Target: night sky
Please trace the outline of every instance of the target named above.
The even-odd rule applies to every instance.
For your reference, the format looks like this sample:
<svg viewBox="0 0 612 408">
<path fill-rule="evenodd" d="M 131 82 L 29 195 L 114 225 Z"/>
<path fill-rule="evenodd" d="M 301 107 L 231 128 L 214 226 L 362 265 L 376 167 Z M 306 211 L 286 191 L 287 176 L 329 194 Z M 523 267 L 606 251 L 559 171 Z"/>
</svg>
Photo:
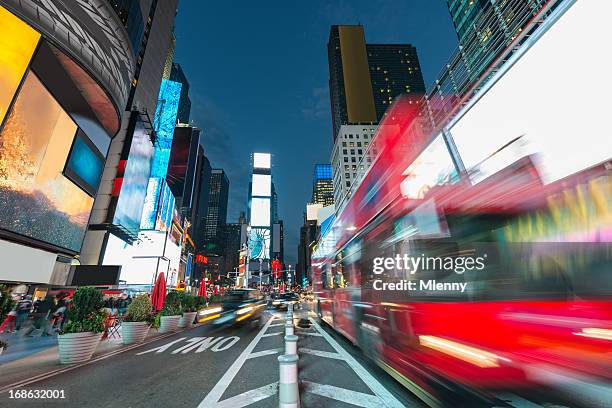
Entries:
<svg viewBox="0 0 612 408">
<path fill-rule="evenodd" d="M 330 162 L 332 143 L 332 130 L 328 85 L 327 42 L 330 26 L 334 24 L 363 24 L 368 43 L 410 43 L 416 45 L 427 89 L 458 45 L 445 0 L 390 0 L 228 1 L 180 0 L 175 32 L 177 39 L 175 61 L 181 64 L 189 80 L 192 105 L 191 120 L 203 130 L 204 147 L 213 167 L 222 168 L 227 172 L 230 182 L 228 222 L 236 222 L 240 211 L 245 211 L 250 173 L 250 152 L 257 151 L 272 153 L 273 178 L 279 197 L 279 215 L 285 226 L 285 263 L 295 265 L 301 225 L 306 204 L 311 197 L 313 164 Z"/>
</svg>

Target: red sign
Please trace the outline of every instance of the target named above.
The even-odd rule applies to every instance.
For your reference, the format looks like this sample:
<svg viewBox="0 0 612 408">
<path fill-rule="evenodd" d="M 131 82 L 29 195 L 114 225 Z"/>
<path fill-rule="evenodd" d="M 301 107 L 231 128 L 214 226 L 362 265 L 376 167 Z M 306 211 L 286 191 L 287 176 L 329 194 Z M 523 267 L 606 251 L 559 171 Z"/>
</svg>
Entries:
<svg viewBox="0 0 612 408">
<path fill-rule="evenodd" d="M 196 263 L 204 264 L 208 264 L 208 258 L 206 256 L 199 254 L 201 255 L 196 255 L 195 262 L 196 260 Z"/>
</svg>

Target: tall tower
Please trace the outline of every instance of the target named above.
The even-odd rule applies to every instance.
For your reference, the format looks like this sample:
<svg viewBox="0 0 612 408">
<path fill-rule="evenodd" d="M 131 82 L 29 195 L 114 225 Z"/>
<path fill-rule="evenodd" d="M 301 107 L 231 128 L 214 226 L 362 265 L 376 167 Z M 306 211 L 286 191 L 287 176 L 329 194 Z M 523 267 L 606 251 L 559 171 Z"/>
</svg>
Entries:
<svg viewBox="0 0 612 408">
<path fill-rule="evenodd" d="M 272 198 L 271 155 L 268 153 L 253 153 L 253 164 L 252 179 L 250 184 L 248 221 L 250 228 L 248 240 L 248 247 L 249 269 L 252 275 L 269 270 L 269 263 L 271 258 L 272 218 Z"/>
<path fill-rule="evenodd" d="M 329 164 L 316 164 L 315 167 L 313 177 L 313 182 L 312 203 L 321 204 L 324 206 L 332 205 L 334 202 L 333 187 L 332 166 Z"/>
</svg>

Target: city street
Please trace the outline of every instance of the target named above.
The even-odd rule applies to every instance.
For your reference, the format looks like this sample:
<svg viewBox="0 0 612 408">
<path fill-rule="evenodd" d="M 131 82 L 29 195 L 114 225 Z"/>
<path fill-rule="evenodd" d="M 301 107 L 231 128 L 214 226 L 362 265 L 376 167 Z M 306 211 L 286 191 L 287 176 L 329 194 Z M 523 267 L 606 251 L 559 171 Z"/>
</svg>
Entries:
<svg viewBox="0 0 612 408">
<path fill-rule="evenodd" d="M 12 378 L 12 387 L 4 381 L 0 384 L 0 407 L 32 406 L 33 400 L 10 399 L 10 390 L 64 390 L 65 400 L 44 400 L 45 406 L 92 407 L 112 407 L 118 404 L 131 407 L 170 406 L 193 407 L 277 407 L 278 367 L 277 357 L 283 348 L 284 313 L 269 309 L 265 316 L 266 322 L 261 328 L 254 325 L 216 329 L 204 325 L 138 346 L 102 354 L 89 363 L 63 367 L 58 365 L 49 368 L 48 375 L 39 371 L 19 373 L 21 379 Z M 359 361 L 352 356 L 351 345 L 314 323 L 309 329 L 298 329 L 300 354 L 299 376 L 301 383 L 302 407 L 343 407 L 348 405 L 400 407 L 422 405 L 383 371 L 364 369 L 364 361 Z M 40 379 L 34 382 L 28 382 L 33 375 Z M 0 367 L 0 378 L 5 378 Z"/>
</svg>

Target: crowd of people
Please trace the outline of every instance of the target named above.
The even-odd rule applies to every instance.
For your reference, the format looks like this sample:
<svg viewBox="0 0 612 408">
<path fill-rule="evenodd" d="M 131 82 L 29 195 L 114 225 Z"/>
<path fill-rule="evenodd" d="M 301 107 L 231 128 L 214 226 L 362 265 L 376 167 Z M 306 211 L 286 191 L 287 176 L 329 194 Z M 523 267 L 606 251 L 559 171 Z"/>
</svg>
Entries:
<svg viewBox="0 0 612 408">
<path fill-rule="evenodd" d="M 40 337 L 50 336 L 55 332 L 61 331 L 66 320 L 71 302 L 67 294 L 61 293 L 54 296 L 47 296 L 42 299 L 36 299 L 34 302 L 31 295 L 24 295 L 17 301 L 4 320 L 0 325 L 0 334 L 7 332 L 13 334 L 18 333 L 23 328 L 23 336 L 32 337 L 32 333 L 36 330 L 40 330 Z M 105 296 L 104 306 L 108 314 L 119 316 L 124 315 L 132 299 L 127 295 L 123 294 L 119 297 Z M 31 320 L 31 324 L 25 324 Z"/>
</svg>

